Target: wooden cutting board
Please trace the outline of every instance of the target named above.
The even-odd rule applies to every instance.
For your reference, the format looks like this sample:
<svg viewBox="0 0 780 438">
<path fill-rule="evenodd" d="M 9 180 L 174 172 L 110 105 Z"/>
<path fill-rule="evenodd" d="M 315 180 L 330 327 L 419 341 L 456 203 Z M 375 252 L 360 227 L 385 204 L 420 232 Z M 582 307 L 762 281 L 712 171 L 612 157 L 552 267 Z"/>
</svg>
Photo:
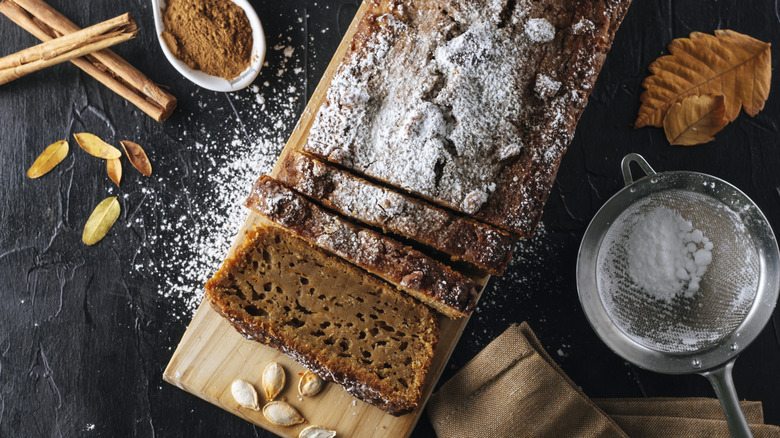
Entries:
<svg viewBox="0 0 780 438">
<path fill-rule="evenodd" d="M 330 383 L 316 397 L 300 398 L 297 392 L 299 375 L 306 371 L 301 365 L 278 351 L 254 341 L 246 340 L 204 300 L 199 307 L 163 374 L 164 380 L 280 436 L 294 438 L 307 425 L 320 425 L 337 431 L 337 437 L 388 438 L 409 437 L 468 320 L 464 318 L 453 320 L 442 317 L 440 338 L 423 392 L 423 401 L 418 409 L 407 415 L 396 417 L 354 398 L 338 385 Z M 279 363 L 286 369 L 287 383 L 280 397 L 291 403 L 307 420 L 307 424 L 290 427 L 276 426 L 266 421 L 261 412 L 241 407 L 233 399 L 230 388 L 234 379 L 243 379 L 253 384 L 260 393 L 262 369 L 273 360 Z M 289 151 L 300 147 L 306 139 L 315 115 L 324 100 L 327 88 L 343 57 L 366 9 L 364 1 L 344 37 L 283 151 L 277 165 Z M 245 232 L 265 220 L 257 214 L 251 212 L 230 248 L 229 254 L 243 241 Z M 480 283 L 484 286 L 489 278 L 484 278 Z M 278 173 L 276 167 L 271 175 Z"/>
</svg>

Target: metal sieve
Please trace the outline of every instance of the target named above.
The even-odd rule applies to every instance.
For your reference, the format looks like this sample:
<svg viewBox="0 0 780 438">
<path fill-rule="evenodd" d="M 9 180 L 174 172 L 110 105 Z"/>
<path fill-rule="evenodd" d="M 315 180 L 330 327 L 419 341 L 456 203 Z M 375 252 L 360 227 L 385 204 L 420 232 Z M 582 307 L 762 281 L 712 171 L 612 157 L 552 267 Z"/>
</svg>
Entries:
<svg viewBox="0 0 780 438">
<path fill-rule="evenodd" d="M 738 353 L 756 338 L 772 315 L 780 287 L 780 256 L 774 234 L 766 218 L 755 204 L 736 187 L 718 178 L 700 173 L 677 171 L 657 174 L 639 154 L 628 154 L 622 161 L 622 171 L 626 187 L 613 196 L 596 214 L 587 229 L 580 247 L 577 266 L 577 281 L 580 300 L 588 320 L 601 339 L 618 355 L 640 367 L 660 373 L 673 374 L 699 373 L 709 379 L 721 403 L 733 437 L 752 437 L 739 405 L 731 374 Z M 634 283 L 629 274 L 626 244 L 629 236 L 641 216 L 660 205 L 677 212 L 705 234 L 714 245 L 711 262 L 700 283 L 700 290 L 692 297 L 676 297 L 669 303 L 655 299 Z M 630 168 L 635 161 L 648 176 L 634 182 Z"/>
</svg>

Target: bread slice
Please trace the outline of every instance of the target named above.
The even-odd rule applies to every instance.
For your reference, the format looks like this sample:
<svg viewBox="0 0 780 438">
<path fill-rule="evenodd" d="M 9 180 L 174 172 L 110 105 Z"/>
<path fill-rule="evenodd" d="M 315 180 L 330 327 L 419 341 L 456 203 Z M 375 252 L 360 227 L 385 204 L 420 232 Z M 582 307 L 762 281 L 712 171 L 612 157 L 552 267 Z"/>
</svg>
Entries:
<svg viewBox="0 0 780 438">
<path fill-rule="evenodd" d="M 372 0 L 328 90 L 326 98 L 311 126 L 304 151 L 434 202 L 465 213 L 525 237 L 531 235 L 540 218 L 561 159 L 574 134 L 575 127 L 631 0 Z"/>
<path fill-rule="evenodd" d="M 343 258 L 391 283 L 451 318 L 468 316 L 476 305 L 480 288 L 473 280 L 426 255 L 373 230 L 353 224 L 337 215 L 325 210 L 303 196 L 268 176 L 263 176 L 256 183 L 245 205 L 309 242 Z"/>
<path fill-rule="evenodd" d="M 510 261 L 516 237 L 500 229 L 452 213 L 419 199 L 408 196 L 369 181 L 297 151 L 291 151 L 283 161 L 276 179 L 293 189 L 319 202 L 326 207 L 348 217 L 395 234 L 403 236 L 448 254 L 453 261 L 466 261 L 492 274 L 501 275 Z"/>
<path fill-rule="evenodd" d="M 277 348 L 323 378 L 340 384 L 351 394 L 394 415 L 410 412 L 420 403 L 423 387 L 439 336 L 438 320 L 430 309 L 384 282 L 337 258 L 329 255 L 286 231 L 274 226 L 260 226 L 248 232 L 244 241 L 206 285 L 206 296 L 215 310 L 226 318 L 243 336 Z"/>
</svg>

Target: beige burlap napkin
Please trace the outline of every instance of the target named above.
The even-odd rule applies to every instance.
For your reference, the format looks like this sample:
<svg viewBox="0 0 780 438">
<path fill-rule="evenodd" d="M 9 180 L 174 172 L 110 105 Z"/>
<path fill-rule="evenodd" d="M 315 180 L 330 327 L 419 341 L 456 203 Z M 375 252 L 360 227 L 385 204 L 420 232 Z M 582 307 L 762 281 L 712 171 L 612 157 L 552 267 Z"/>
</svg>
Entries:
<svg viewBox="0 0 780 438">
<path fill-rule="evenodd" d="M 610 416 L 650 416 L 691 418 L 725 420 L 719 401 L 715 398 L 681 397 L 659 397 L 655 398 L 611 398 L 603 399 L 595 398 L 591 400 Z M 763 424 L 764 420 L 762 403 L 753 401 L 742 401 L 740 404 L 749 424 Z"/>
<path fill-rule="evenodd" d="M 586 397 L 557 366 L 551 366 L 545 358 L 545 353 L 527 324 L 513 325 L 484 349 L 437 392 L 431 398 L 427 406 L 428 415 L 440 438 L 480 437 L 627 437 L 620 427 Z"/>
<path fill-rule="evenodd" d="M 632 438 L 681 437 L 701 438 L 717 437 L 729 438 L 728 426 L 718 400 L 714 398 L 648 398 L 644 399 L 593 399 L 594 403 L 606 413 Z M 764 424 L 763 409 L 761 402 L 743 401 L 740 404 L 755 438 L 769 437 L 773 438 L 780 437 L 780 427 Z"/>
<path fill-rule="evenodd" d="M 728 429 L 717 399 L 697 398 L 605 399 L 592 401 L 562 371 L 543 348 L 527 323 L 511 326 L 500 336 L 491 343 L 430 398 L 427 408 L 429 419 L 440 438 L 451 438 L 485 436 L 496 437 L 653 437 L 729 437 Z M 763 410 L 760 402 L 743 402 L 742 406 L 756 438 L 780 437 L 780 428 L 763 424 Z"/>
</svg>

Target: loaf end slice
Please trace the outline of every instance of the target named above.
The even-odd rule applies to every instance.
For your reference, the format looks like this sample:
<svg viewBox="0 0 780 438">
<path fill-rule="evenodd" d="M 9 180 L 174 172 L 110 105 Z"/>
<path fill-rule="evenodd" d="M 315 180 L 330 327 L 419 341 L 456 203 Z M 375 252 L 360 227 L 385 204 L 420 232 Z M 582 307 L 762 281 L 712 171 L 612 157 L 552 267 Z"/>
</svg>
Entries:
<svg viewBox="0 0 780 438">
<path fill-rule="evenodd" d="M 352 173 L 298 151 L 291 151 L 284 160 L 275 178 L 289 187 L 309 197 L 317 200 L 326 207 L 348 217 L 394 234 L 403 236 L 445 253 L 454 261 L 465 261 L 495 275 L 502 274 L 510 260 L 517 237 L 495 227 L 461 216 L 420 199 L 409 196 L 398 191 L 369 181 Z"/>
<path fill-rule="evenodd" d="M 340 384 L 352 395 L 394 415 L 399 415 L 413 411 L 421 401 L 423 387 L 439 336 L 438 320 L 430 309 L 378 279 L 275 226 L 260 226 L 248 232 L 244 241 L 206 284 L 206 295 L 214 309 L 223 316 L 245 337 L 277 348 L 323 378 Z"/>
<path fill-rule="evenodd" d="M 256 183 L 245 205 L 312 244 L 320 247 L 378 276 L 451 318 L 467 317 L 476 306 L 480 288 L 472 279 L 425 254 L 371 229 L 356 225 L 341 217 L 324 209 L 300 194 L 268 176 L 262 176 Z"/>
</svg>

